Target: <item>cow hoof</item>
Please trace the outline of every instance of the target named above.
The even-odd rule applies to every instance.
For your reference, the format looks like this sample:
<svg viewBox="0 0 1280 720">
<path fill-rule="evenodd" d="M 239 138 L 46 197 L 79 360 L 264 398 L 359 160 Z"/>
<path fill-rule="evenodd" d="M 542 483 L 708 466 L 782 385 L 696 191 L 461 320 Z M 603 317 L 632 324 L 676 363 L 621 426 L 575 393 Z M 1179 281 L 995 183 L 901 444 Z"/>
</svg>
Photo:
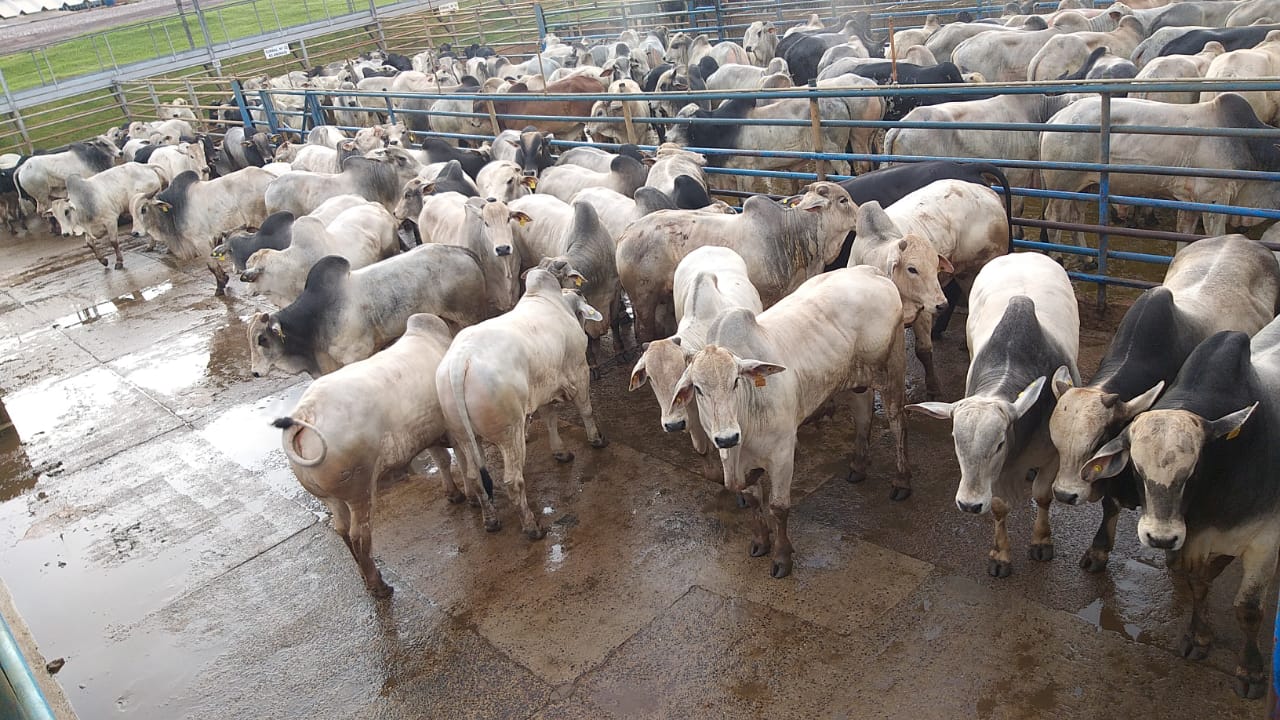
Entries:
<svg viewBox="0 0 1280 720">
<path fill-rule="evenodd" d="M 125 268 L 124 263 L 121 261 L 115 264 L 114 268 L 118 270 L 122 270 Z"/>
<path fill-rule="evenodd" d="M 1180 651 L 1183 657 L 1190 660 L 1197 661 L 1203 660 L 1208 657 L 1210 650 L 1210 644 L 1206 643 L 1199 643 L 1192 634 L 1189 633 L 1183 636 L 1180 646 Z"/>
<path fill-rule="evenodd" d="M 761 543 L 753 541 L 751 544 L 749 553 L 751 557 L 761 557 L 770 553 L 771 547 L 769 543 Z"/>
<path fill-rule="evenodd" d="M 866 472 L 851 470 L 846 474 L 845 478 L 847 482 L 854 484 L 860 483 L 866 480 Z"/>
<path fill-rule="evenodd" d="M 899 502 L 906 500 L 911 496 L 913 491 L 911 487 L 894 486 L 891 487 L 890 500 Z"/>
<path fill-rule="evenodd" d="M 591 441 L 590 443 L 593 448 L 601 449 L 606 447 L 610 444 L 607 438 L 601 434 L 597 439 Z"/>
<path fill-rule="evenodd" d="M 469 496 L 467 499 L 468 504 L 473 507 L 481 507 L 481 499 L 478 495 L 476 496 Z"/>
<path fill-rule="evenodd" d="M 448 502 L 452 504 L 460 504 L 466 501 L 467 499 L 464 493 L 455 490 L 447 495 Z M 478 506 L 478 499 L 476 503 Z"/>
<path fill-rule="evenodd" d="M 526 536 L 531 541 L 536 541 L 545 537 L 545 531 L 538 527 L 535 527 L 524 531 Z"/>
<path fill-rule="evenodd" d="M 590 379 L 593 383 L 601 379 L 601 375 L 600 371 L 597 368 L 593 367 L 590 370 Z"/>
<path fill-rule="evenodd" d="M 1236 694 L 1242 698 L 1253 700 L 1260 699 L 1266 691 L 1266 678 L 1261 672 L 1250 672 L 1238 666 L 1235 672 L 1234 687 Z"/>
<path fill-rule="evenodd" d="M 776 561 L 772 563 L 771 572 L 772 579 L 783 579 L 791 573 L 792 564 L 790 560 L 780 562 Z"/>
<path fill-rule="evenodd" d="M 370 587 L 369 591 L 372 596 L 379 599 L 384 599 L 389 598 L 393 595 L 394 589 L 384 581 L 380 581 L 377 585 Z"/>
<path fill-rule="evenodd" d="M 737 507 L 741 509 L 745 509 L 751 507 L 746 497 L 743 493 L 735 493 L 735 500 Z"/>
<path fill-rule="evenodd" d="M 1051 543 L 1045 543 L 1043 544 L 1032 544 L 1029 548 L 1029 558 L 1036 561 L 1044 562 L 1051 561 L 1054 557 L 1054 545 Z"/>
<path fill-rule="evenodd" d="M 1107 566 L 1110 553 L 1090 547 L 1082 556 L 1079 562 L 1080 568 L 1090 573 L 1099 573 L 1105 570 Z"/>
<path fill-rule="evenodd" d="M 215 290 L 215 297 L 226 297 L 226 292 L 225 287 L 217 287 Z"/>
<path fill-rule="evenodd" d="M 106 258 L 102 258 L 98 260 L 104 268 L 108 267 L 108 261 Z"/>
<path fill-rule="evenodd" d="M 573 461 L 575 456 L 572 452 L 564 451 L 553 453 L 553 457 L 557 462 L 564 463 L 568 463 Z"/>
<path fill-rule="evenodd" d="M 500 520 L 494 520 L 491 522 L 485 521 L 484 526 L 486 532 L 493 533 L 499 532 L 502 528 L 502 524 Z"/>
<path fill-rule="evenodd" d="M 1001 561 L 994 559 L 990 559 L 988 566 L 988 574 L 993 577 L 998 578 L 1006 578 L 1011 575 L 1012 567 L 1010 562 Z"/>
<path fill-rule="evenodd" d="M 932 339 L 935 341 L 939 341 L 943 339 L 945 334 L 945 329 L 942 329 L 935 325 L 930 334 Z"/>
</svg>

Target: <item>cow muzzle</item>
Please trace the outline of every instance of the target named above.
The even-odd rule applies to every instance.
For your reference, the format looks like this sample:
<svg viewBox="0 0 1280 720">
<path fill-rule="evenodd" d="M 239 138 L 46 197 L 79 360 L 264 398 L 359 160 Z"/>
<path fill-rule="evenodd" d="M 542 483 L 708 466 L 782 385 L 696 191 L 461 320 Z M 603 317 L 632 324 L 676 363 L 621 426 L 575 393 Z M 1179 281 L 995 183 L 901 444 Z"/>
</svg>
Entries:
<svg viewBox="0 0 1280 720">
<path fill-rule="evenodd" d="M 499 257 L 506 257 L 511 255 L 512 249 L 510 245 L 501 245 L 495 247 L 495 254 Z"/>
<path fill-rule="evenodd" d="M 1082 499 L 1078 493 L 1069 491 L 1054 489 L 1054 495 L 1058 502 L 1068 505 L 1081 505 Z"/>
<path fill-rule="evenodd" d="M 734 433 L 716 435 L 714 439 L 715 445 L 720 449 L 729 449 L 737 446 L 740 441 L 740 432 L 732 432 Z"/>
<path fill-rule="evenodd" d="M 959 510 L 963 512 L 979 515 L 983 513 L 987 508 L 987 504 L 984 502 L 966 502 L 957 499 L 956 504 Z"/>
<path fill-rule="evenodd" d="M 663 423 L 664 432 L 678 432 L 683 431 L 686 427 L 686 420 L 682 419 L 680 421 L 668 422 Z"/>
</svg>

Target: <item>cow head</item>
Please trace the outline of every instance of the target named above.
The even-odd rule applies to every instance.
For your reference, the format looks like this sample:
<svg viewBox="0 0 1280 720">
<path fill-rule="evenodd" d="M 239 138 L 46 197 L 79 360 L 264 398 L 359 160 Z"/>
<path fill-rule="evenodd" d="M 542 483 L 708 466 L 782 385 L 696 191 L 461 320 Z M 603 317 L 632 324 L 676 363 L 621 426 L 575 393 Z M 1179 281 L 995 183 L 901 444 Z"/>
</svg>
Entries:
<svg viewBox="0 0 1280 720">
<path fill-rule="evenodd" d="M 584 326 L 588 322 L 600 322 L 604 320 L 600 312 L 586 301 L 580 293 L 574 290 L 561 289 L 561 296 L 567 308 L 573 313 L 579 324 Z"/>
<path fill-rule="evenodd" d="M 1056 498 L 1065 504 L 1074 505 L 1097 500 L 1099 494 L 1091 483 L 1084 482 L 1081 472 L 1092 455 L 1134 417 L 1150 408 L 1165 386 L 1161 381 L 1142 394 L 1128 401 L 1121 400 L 1120 396 L 1094 387 L 1075 387 L 1068 369 L 1063 365 L 1054 373 L 1052 388 L 1057 400 L 1050 422 L 1050 433 L 1052 441 L 1059 454 L 1059 468 L 1053 487 Z"/>
<path fill-rule="evenodd" d="M 504 202 L 508 202 L 532 193 L 536 188 L 537 181 L 535 177 L 523 175 L 520 167 L 512 162 L 502 161 L 495 161 L 488 164 L 481 172 L 478 179 L 478 189 L 483 195 L 495 197 Z"/>
<path fill-rule="evenodd" d="M 251 370 L 253 377 L 265 377 L 273 367 L 279 367 L 290 373 L 302 372 L 306 368 L 298 367 L 286 356 L 285 343 L 285 333 L 275 316 L 264 312 L 255 315 L 248 325 L 248 335 L 250 350 Z"/>
<path fill-rule="evenodd" d="M 672 401 L 672 408 L 684 408 L 692 401 L 696 402 L 700 418 L 717 448 L 725 450 L 738 446 L 742 442 L 741 423 L 739 415 L 739 393 L 750 393 L 767 386 L 769 376 L 787 370 L 783 366 L 758 360 L 741 358 L 725 348 L 711 344 L 704 347 L 693 356 L 688 366 L 677 382 Z M 730 312 L 751 312 L 739 310 Z"/>
<path fill-rule="evenodd" d="M 806 186 L 802 195 L 789 204 L 796 210 L 817 214 L 819 219 L 819 235 L 825 243 L 822 252 L 824 262 L 829 264 L 835 261 L 841 251 L 846 234 L 857 227 L 857 206 L 852 200 L 846 190 L 838 184 L 825 181 L 819 181 Z"/>
<path fill-rule="evenodd" d="M 554 135 L 550 133 L 541 133 L 535 128 L 530 126 L 521 131 L 514 160 L 521 168 L 523 175 L 537 177 L 543 169 L 552 165 L 553 161 L 551 157 L 551 143 L 554 139 Z"/>
<path fill-rule="evenodd" d="M 678 335 L 667 339 L 661 339 L 645 344 L 640 358 L 634 367 L 630 378 L 629 391 L 635 391 L 648 382 L 659 404 L 661 413 L 660 422 L 665 432 L 678 432 L 686 429 L 688 422 L 687 405 L 672 407 L 676 387 L 694 354 L 683 345 Z"/>
<path fill-rule="evenodd" d="M 993 486 L 1001 474 L 1008 456 L 1008 446 L 1013 437 L 1014 423 L 1031 409 L 1039 399 L 1046 379 L 1042 376 L 1035 380 L 1011 402 L 998 397 L 978 395 L 964 398 L 953 403 L 930 402 L 908 405 L 905 409 L 939 419 L 951 419 L 953 423 L 953 436 L 961 477 L 955 501 L 960 511 L 978 514 L 987 513 L 992 508 Z"/>
<path fill-rule="evenodd" d="M 876 201 L 863 204 L 857 211 L 855 248 L 866 251 L 855 253 L 886 270 L 881 259 L 888 260 L 888 273 L 900 293 L 903 304 L 904 324 L 910 324 L 921 311 L 931 313 L 944 310 L 947 302 L 939 281 L 939 272 L 955 272 L 950 262 L 938 254 L 932 243 L 916 234 L 904 235 Z"/>
<path fill-rule="evenodd" d="M 394 215 L 398 221 L 411 221 L 416 223 L 423 206 L 423 197 L 434 193 L 436 188 L 435 183 L 421 178 L 414 178 L 406 182 L 403 188 L 402 195 L 395 208 Z"/>
<path fill-rule="evenodd" d="M 498 309 L 505 312 L 513 307 L 518 299 L 519 289 L 518 279 L 520 259 L 512 250 L 514 245 L 511 222 L 519 216 L 528 217 L 522 213 L 515 213 L 509 210 L 505 203 L 495 198 L 470 198 L 464 203 L 468 226 L 465 232 L 481 234 L 484 250 L 491 260 L 482 260 L 482 266 L 501 268 L 500 274 L 492 274 L 486 269 L 486 293 Z"/>
<path fill-rule="evenodd" d="M 1205 446 L 1214 441 L 1235 439 L 1259 404 L 1255 403 L 1214 420 L 1207 420 L 1187 410 L 1177 409 L 1154 410 L 1141 414 L 1116 438 L 1099 449 L 1080 472 L 1082 480 L 1088 483 L 1117 474 L 1131 462 L 1143 486 L 1142 514 L 1138 524 L 1138 536 L 1143 545 L 1157 549 L 1180 550 L 1186 539 L 1187 532 L 1183 508 L 1183 495 L 1188 481 L 1194 473 Z"/>
</svg>

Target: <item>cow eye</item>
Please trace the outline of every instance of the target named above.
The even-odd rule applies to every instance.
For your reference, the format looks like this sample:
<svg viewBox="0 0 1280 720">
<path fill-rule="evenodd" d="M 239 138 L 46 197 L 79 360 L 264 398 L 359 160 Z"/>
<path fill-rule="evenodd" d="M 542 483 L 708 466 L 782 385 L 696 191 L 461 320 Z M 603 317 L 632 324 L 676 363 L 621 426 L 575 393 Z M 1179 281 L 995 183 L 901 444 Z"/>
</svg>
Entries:
<svg viewBox="0 0 1280 720">
<path fill-rule="evenodd" d="M 918 271 L 916 267 L 912 266 L 908 266 L 908 273 L 912 275 L 918 275 Z"/>
<path fill-rule="evenodd" d="M 995 447 L 995 452 L 999 452 L 1003 449 L 1005 445 L 1005 441 L 1003 440 L 999 441 Z"/>
<path fill-rule="evenodd" d="M 847 204 L 849 203 L 849 199 L 847 198 L 841 198 L 840 201 L 841 204 Z"/>
<path fill-rule="evenodd" d="M 735 377 L 733 385 L 733 388 L 736 389 L 739 387 L 740 379 L 742 378 L 738 377 Z"/>
<path fill-rule="evenodd" d="M 267 347 L 268 343 L 264 335 L 259 335 L 257 339 L 257 344 L 261 347 Z"/>
<path fill-rule="evenodd" d="M 699 386 L 695 385 L 694 386 L 694 390 L 697 396 L 703 396 L 703 392 Z"/>
</svg>

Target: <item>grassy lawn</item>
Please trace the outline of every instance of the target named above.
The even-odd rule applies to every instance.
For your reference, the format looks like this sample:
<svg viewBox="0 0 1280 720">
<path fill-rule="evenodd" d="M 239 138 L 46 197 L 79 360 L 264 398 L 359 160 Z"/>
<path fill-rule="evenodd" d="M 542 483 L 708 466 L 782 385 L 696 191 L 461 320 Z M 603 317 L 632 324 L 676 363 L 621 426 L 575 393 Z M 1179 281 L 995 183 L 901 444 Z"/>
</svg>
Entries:
<svg viewBox="0 0 1280 720">
<path fill-rule="evenodd" d="M 51 45 L 44 49 L 0 56 L 0 67 L 11 90 L 15 91 L 49 83 L 54 75 L 60 80 L 108 68 L 151 59 L 190 49 L 182 19 L 174 16 L 82 36 Z M 206 11 L 210 35 L 215 45 L 230 40 L 245 38 L 343 15 L 368 8 L 368 0 L 256 0 L 220 6 Z M 204 47 L 203 35 L 194 13 L 186 18 L 196 48 Z M 378 7 L 392 4 L 398 0 L 373 0 Z"/>
</svg>

